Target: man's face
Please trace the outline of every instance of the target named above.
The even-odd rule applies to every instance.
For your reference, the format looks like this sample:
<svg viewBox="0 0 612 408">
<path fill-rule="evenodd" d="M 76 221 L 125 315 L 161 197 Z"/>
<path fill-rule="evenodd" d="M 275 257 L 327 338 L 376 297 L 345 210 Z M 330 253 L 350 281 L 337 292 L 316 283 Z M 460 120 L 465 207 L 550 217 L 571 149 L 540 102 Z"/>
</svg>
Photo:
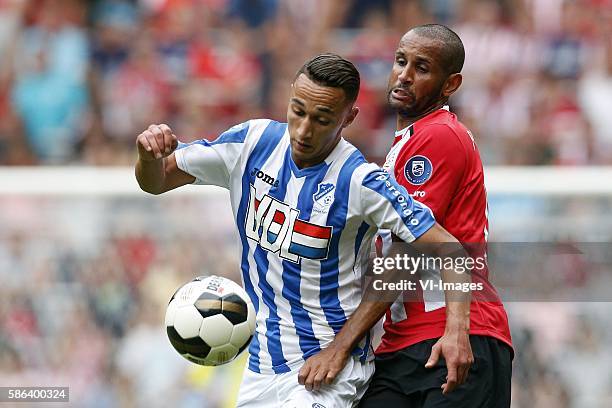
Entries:
<svg viewBox="0 0 612 408">
<path fill-rule="evenodd" d="M 394 64 L 390 75 L 387 92 L 389 105 L 403 115 L 411 117 L 417 117 L 426 112 L 439 102 L 442 97 L 442 91 L 445 80 L 448 76 L 442 66 L 441 50 L 442 42 L 421 36 L 409 31 L 401 40 L 395 54 Z"/>
<path fill-rule="evenodd" d="M 291 144 L 291 151 L 294 162 L 301 168 L 313 166 L 322 162 L 333 149 L 339 140 L 342 129 L 350 124 L 357 114 L 358 110 L 354 108 L 352 102 L 347 101 L 344 89 L 318 85 L 312 81 L 304 74 L 300 74 L 293 84 L 287 114 L 288 126 Z"/>
</svg>

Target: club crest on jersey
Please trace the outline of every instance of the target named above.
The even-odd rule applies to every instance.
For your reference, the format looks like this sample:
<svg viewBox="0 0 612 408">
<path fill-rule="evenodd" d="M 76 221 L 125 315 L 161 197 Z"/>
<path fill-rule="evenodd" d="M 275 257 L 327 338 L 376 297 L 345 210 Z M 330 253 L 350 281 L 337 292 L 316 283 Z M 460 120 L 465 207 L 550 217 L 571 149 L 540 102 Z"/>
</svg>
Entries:
<svg viewBox="0 0 612 408">
<path fill-rule="evenodd" d="M 334 200 L 335 196 L 334 192 L 335 188 L 334 184 L 330 183 L 322 183 L 318 185 L 318 190 L 313 196 L 314 203 L 313 208 L 313 212 L 324 213 L 328 211 L 330 207 Z"/>
<path fill-rule="evenodd" d="M 417 155 L 410 158 L 406 163 L 404 169 L 404 174 L 408 182 L 414 185 L 421 185 L 427 181 L 430 177 L 433 171 L 433 167 L 430 160 L 426 157 L 421 155 Z"/>
<path fill-rule="evenodd" d="M 321 260 L 327 258 L 332 230 L 331 226 L 322 226 L 298 219 L 299 210 L 292 208 L 287 204 L 266 194 L 259 201 L 256 197 L 256 190 L 254 186 L 250 185 L 249 201 L 245 221 L 245 232 L 247 237 L 257 242 L 261 248 L 273 253 L 278 253 L 281 258 L 297 263 L 303 258 Z"/>
</svg>

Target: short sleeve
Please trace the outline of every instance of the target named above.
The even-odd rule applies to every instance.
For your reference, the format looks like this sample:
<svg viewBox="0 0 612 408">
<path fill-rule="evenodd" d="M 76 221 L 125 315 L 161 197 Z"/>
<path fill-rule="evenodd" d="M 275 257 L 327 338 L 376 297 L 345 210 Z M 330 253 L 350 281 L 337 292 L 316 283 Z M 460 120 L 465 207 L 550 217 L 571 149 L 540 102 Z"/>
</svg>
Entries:
<svg viewBox="0 0 612 408">
<path fill-rule="evenodd" d="M 435 220 L 431 210 L 426 206 L 412 199 L 408 192 L 394 180 L 383 169 L 378 169 L 369 173 L 364 177 L 361 188 L 361 203 L 366 222 L 371 225 L 375 225 L 380 229 L 389 229 L 400 238 L 406 242 L 412 242 L 434 226 Z"/>
<path fill-rule="evenodd" d="M 238 163 L 244 149 L 245 140 L 249 130 L 249 122 L 245 122 L 229 129 L 223 133 L 215 140 L 211 142 L 204 139 L 193 142 L 188 144 L 180 143 L 175 153 L 175 156 L 178 168 L 196 178 L 195 184 L 214 185 L 226 188 L 229 188 L 229 183 L 230 175 L 235 167 Z"/>
</svg>

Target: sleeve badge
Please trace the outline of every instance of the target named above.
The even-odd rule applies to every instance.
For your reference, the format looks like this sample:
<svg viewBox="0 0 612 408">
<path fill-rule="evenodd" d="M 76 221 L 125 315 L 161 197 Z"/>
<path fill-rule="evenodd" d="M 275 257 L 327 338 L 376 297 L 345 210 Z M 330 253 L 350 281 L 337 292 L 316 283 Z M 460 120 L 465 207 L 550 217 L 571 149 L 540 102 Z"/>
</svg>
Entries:
<svg viewBox="0 0 612 408">
<path fill-rule="evenodd" d="M 426 157 L 421 155 L 417 155 L 410 158 L 406 163 L 404 169 L 404 174 L 407 180 L 410 184 L 417 185 L 421 185 L 425 183 L 431 176 L 433 171 L 433 167 L 430 160 Z"/>
</svg>

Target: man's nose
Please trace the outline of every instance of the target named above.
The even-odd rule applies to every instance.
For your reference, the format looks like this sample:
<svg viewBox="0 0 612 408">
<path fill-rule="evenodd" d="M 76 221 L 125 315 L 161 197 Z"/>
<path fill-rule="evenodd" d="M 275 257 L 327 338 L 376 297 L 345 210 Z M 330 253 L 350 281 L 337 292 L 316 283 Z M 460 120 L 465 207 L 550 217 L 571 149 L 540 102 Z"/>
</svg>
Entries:
<svg viewBox="0 0 612 408">
<path fill-rule="evenodd" d="M 311 137 L 311 121 L 306 116 L 300 123 L 297 129 L 297 134 L 300 139 L 301 140 L 305 140 Z"/>
<path fill-rule="evenodd" d="M 414 70 L 412 67 L 412 65 L 408 63 L 402 69 L 398 77 L 398 80 L 402 83 L 411 83 L 413 82 Z"/>
</svg>

